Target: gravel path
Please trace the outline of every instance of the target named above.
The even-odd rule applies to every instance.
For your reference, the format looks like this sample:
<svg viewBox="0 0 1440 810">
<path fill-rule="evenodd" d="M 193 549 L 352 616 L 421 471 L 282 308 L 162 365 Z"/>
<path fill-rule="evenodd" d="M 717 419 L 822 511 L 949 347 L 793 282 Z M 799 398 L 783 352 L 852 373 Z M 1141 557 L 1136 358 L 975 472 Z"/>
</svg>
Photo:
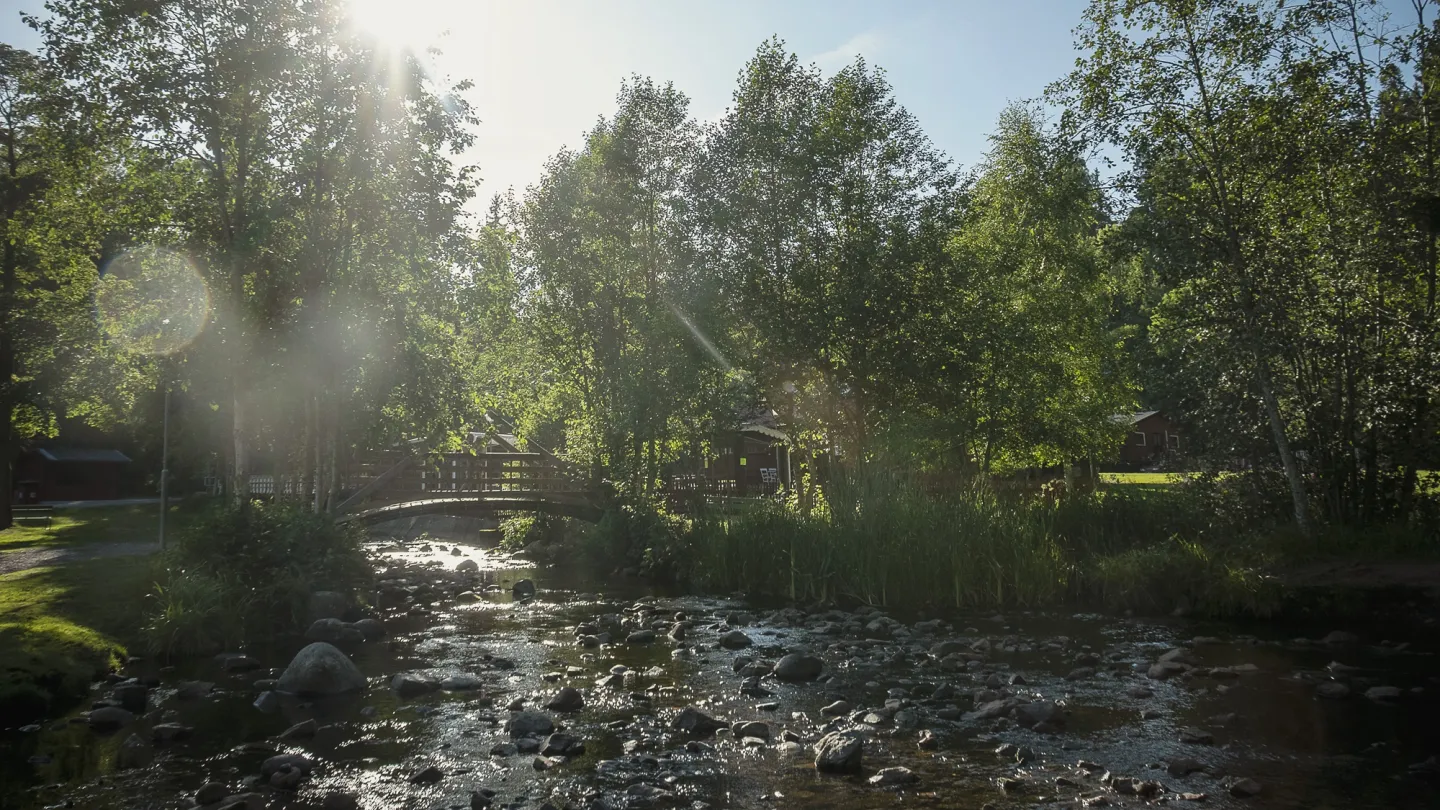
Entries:
<svg viewBox="0 0 1440 810">
<path fill-rule="evenodd" d="M 69 548 L 45 548 L 0 552 L 0 575 L 72 561 L 102 557 L 139 555 L 150 554 L 158 549 L 154 542 L 119 542 L 115 543 L 101 543 Z"/>
</svg>

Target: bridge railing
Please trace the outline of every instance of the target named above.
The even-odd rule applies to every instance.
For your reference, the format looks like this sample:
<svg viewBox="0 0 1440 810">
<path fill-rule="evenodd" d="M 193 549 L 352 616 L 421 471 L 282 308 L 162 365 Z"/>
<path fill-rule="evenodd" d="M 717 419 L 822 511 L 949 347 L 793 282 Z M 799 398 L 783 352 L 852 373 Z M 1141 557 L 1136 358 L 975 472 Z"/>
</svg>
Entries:
<svg viewBox="0 0 1440 810">
<path fill-rule="evenodd" d="M 378 504 L 427 498 L 460 496 L 507 492 L 544 493 L 579 492 L 585 489 L 561 462 L 541 453 L 492 453 L 473 454 L 454 453 L 414 459 L 365 499 L 367 503 Z M 353 491 L 392 467 L 400 457 L 378 456 L 358 464 L 347 482 Z"/>
</svg>

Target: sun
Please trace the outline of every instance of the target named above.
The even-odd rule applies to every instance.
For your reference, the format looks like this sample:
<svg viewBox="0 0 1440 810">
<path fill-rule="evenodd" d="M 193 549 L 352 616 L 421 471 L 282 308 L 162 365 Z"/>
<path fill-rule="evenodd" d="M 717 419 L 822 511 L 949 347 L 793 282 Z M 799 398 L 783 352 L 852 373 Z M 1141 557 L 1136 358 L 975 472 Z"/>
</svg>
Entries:
<svg viewBox="0 0 1440 810">
<path fill-rule="evenodd" d="M 466 3 L 453 0 L 348 0 L 350 24 L 357 30 L 380 44 L 419 51 L 434 45 L 454 19 L 453 13 L 447 18 L 447 13 L 460 11 Z"/>
</svg>

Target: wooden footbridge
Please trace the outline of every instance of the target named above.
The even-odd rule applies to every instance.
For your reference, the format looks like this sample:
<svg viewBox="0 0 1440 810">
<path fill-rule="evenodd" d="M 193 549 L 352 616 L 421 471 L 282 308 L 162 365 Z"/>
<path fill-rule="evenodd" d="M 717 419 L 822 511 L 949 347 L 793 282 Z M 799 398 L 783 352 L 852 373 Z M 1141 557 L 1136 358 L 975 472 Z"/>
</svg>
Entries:
<svg viewBox="0 0 1440 810">
<path fill-rule="evenodd" d="M 539 452 L 460 452 L 440 454 L 425 454 L 390 451 L 359 462 L 346 479 L 348 496 L 334 508 L 338 521 L 371 524 L 423 515 L 483 516 L 506 511 L 537 511 L 596 521 L 603 515 L 592 488 L 585 486 L 570 466 L 551 454 Z"/>
</svg>

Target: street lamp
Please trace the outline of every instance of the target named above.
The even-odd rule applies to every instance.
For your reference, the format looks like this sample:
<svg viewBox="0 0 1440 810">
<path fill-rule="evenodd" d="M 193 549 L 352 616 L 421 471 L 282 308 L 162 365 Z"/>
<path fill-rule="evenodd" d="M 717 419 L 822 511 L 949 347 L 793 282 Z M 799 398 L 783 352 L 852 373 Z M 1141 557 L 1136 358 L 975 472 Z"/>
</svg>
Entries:
<svg viewBox="0 0 1440 810">
<path fill-rule="evenodd" d="M 159 546 L 162 551 L 166 546 L 165 538 L 166 519 L 168 511 L 168 438 L 170 411 L 171 389 L 170 384 L 167 380 L 165 389 L 162 425 L 162 467 L 160 475 L 160 506 L 159 529 Z"/>
</svg>

